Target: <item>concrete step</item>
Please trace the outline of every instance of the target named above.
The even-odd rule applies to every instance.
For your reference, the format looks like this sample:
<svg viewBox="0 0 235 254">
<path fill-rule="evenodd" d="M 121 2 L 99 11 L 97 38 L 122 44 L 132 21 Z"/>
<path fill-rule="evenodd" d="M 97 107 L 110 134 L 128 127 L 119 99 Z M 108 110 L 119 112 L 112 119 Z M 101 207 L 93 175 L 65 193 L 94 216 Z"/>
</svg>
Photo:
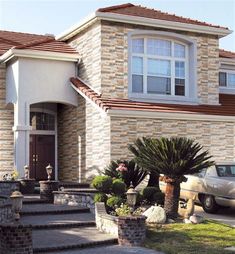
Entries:
<svg viewBox="0 0 235 254">
<path fill-rule="evenodd" d="M 36 194 L 26 194 L 24 195 L 23 204 L 45 204 L 48 203 L 44 200 L 41 200 L 40 197 L 40 195 Z"/>
<path fill-rule="evenodd" d="M 82 228 L 78 227 L 78 228 L 65 229 L 55 230 L 57 229 L 43 230 L 33 230 L 33 253 L 39 253 L 53 251 L 56 253 L 61 250 L 79 249 L 93 246 L 106 245 L 116 244 L 118 240 L 114 237 L 97 231 L 94 227 L 90 227 Z"/>
<path fill-rule="evenodd" d="M 89 213 L 75 213 L 73 214 L 57 214 L 49 215 L 51 214 L 40 215 L 36 215 L 22 216 L 20 220 L 20 223 L 25 224 L 29 224 L 33 226 L 33 229 L 41 229 L 62 228 L 69 228 L 80 227 L 95 226 L 95 217 L 93 214 Z"/>
<path fill-rule="evenodd" d="M 53 214 L 62 214 L 81 213 L 89 213 L 90 211 L 90 209 L 89 208 L 74 206 L 61 205 L 47 204 L 24 204 L 21 213 L 22 216 L 27 215 L 34 215 Z"/>
</svg>

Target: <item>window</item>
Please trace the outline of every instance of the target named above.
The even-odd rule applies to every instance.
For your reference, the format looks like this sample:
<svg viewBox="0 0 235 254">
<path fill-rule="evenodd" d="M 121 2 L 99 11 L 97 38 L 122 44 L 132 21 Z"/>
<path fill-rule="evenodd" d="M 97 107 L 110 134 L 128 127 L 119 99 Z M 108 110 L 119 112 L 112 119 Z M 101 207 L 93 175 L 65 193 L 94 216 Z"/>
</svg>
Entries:
<svg viewBox="0 0 235 254">
<path fill-rule="evenodd" d="M 219 72 L 219 86 L 222 87 L 235 88 L 235 73 L 229 72 Z"/>
<path fill-rule="evenodd" d="M 51 114 L 40 112 L 31 112 L 30 115 L 30 125 L 31 125 L 33 130 L 55 130 L 55 116 Z"/>
<path fill-rule="evenodd" d="M 187 88 L 188 64 L 188 45 L 174 40 L 150 37 L 146 36 L 147 37 L 136 37 L 132 38 L 131 59 L 131 92 L 136 94 L 155 95 L 162 95 L 183 97 L 188 96 Z"/>
</svg>

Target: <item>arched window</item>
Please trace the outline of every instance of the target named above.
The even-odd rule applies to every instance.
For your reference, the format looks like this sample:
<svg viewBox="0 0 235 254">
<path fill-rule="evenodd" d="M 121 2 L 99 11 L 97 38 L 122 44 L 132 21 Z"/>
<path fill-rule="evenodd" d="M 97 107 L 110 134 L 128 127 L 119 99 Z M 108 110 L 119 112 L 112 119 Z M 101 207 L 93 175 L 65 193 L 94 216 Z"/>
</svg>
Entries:
<svg viewBox="0 0 235 254">
<path fill-rule="evenodd" d="M 129 97 L 138 98 L 155 99 L 155 98 L 175 100 L 191 100 L 195 99 L 195 80 L 193 81 L 193 75 L 190 77 L 195 68 L 192 57 L 196 58 L 192 48 L 192 43 L 182 39 L 180 35 L 180 39 L 176 38 L 176 36 L 170 36 L 170 33 L 164 33 L 168 35 L 165 37 L 163 32 L 154 34 L 141 34 L 135 33 L 130 36 L 129 44 Z"/>
</svg>

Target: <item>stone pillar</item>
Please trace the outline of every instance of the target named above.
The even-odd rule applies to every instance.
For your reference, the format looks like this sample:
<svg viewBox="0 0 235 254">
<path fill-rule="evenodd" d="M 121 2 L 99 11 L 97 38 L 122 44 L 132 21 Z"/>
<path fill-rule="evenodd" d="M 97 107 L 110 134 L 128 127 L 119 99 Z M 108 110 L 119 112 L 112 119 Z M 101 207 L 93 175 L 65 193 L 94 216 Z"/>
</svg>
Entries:
<svg viewBox="0 0 235 254">
<path fill-rule="evenodd" d="M 52 203 L 54 202 L 53 191 L 58 191 L 59 186 L 59 182 L 57 181 L 42 181 L 38 182 L 40 183 L 40 199 L 45 200 L 47 202 Z"/>
<path fill-rule="evenodd" d="M 15 104 L 14 109 L 14 125 L 13 129 L 14 133 L 14 164 L 19 173 L 19 176 L 22 177 L 24 176 L 24 167 L 25 165 L 29 165 L 29 132 L 31 129 L 29 121 L 30 109 L 29 104 L 25 102 L 26 103 L 19 103 Z"/>
<path fill-rule="evenodd" d="M 145 238 L 146 234 L 146 228 L 145 223 L 146 217 L 144 216 L 120 216 L 118 219 L 118 241 L 119 245 L 128 246 L 138 246 L 142 244 Z"/>
<path fill-rule="evenodd" d="M 33 252 L 32 239 L 32 227 L 31 225 L 27 225 L 15 224 L 11 223 L 13 224 L 1 224 L 0 229 L 0 236 L 1 242 L 0 249 L 0 253 L 11 254 L 32 254 Z"/>
</svg>

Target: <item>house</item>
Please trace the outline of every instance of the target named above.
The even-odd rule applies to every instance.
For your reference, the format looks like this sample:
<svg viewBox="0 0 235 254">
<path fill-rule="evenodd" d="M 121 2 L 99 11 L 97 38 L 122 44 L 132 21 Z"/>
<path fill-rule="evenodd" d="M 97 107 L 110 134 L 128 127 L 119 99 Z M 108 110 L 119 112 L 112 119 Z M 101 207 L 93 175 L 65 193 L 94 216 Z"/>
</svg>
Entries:
<svg viewBox="0 0 235 254">
<path fill-rule="evenodd" d="M 60 180 L 86 182 L 113 159 L 129 159 L 131 155 L 127 148 L 137 137 L 148 136 L 186 136 L 195 139 L 208 149 L 216 161 L 234 161 L 235 157 L 235 53 L 219 49 L 219 39 L 233 32 L 227 28 L 190 19 L 131 4 L 124 4 L 100 9 L 80 23 L 56 37 L 4 31 L 0 31 L 0 169 L 1 176 L 16 167 L 22 177 L 24 164 L 30 165 L 30 175 L 38 180 L 47 178 L 45 168 L 49 162 L 54 168 L 54 177 Z"/>
</svg>

